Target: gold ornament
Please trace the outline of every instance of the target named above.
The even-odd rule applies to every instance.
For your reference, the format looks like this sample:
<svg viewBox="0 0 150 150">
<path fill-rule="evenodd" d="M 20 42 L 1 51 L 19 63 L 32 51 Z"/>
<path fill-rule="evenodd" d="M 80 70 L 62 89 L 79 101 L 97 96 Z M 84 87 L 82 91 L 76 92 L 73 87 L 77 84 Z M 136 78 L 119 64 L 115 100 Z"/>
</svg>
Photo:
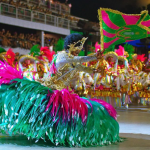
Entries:
<svg viewBox="0 0 150 150">
<path fill-rule="evenodd" d="M 82 39 L 77 42 L 76 42 L 67 46 L 69 46 L 69 52 L 80 50 L 82 50 L 84 44 L 87 39 L 88 38 L 83 37 Z M 74 46 L 79 43 L 80 43 L 81 43 L 81 45 L 77 47 Z"/>
</svg>

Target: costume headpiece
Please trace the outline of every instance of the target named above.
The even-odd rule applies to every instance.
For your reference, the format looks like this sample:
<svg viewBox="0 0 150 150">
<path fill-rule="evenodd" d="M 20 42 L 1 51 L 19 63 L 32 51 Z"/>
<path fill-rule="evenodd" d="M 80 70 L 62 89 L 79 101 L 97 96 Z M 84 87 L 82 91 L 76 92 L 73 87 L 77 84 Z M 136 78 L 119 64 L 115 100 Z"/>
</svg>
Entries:
<svg viewBox="0 0 150 150">
<path fill-rule="evenodd" d="M 30 53 L 29 54 L 33 56 L 39 56 L 40 54 L 40 49 L 38 44 L 36 45 L 35 45 L 30 49 Z"/>
<path fill-rule="evenodd" d="M 144 56 L 146 55 L 144 54 L 140 55 L 137 55 L 137 60 L 141 60 L 139 61 L 143 62 L 148 58 Z"/>
<path fill-rule="evenodd" d="M 19 62 L 22 63 L 26 61 L 24 60 L 30 60 L 32 64 L 33 63 L 37 60 L 36 58 L 29 55 L 24 55 L 20 57 Z"/>
<path fill-rule="evenodd" d="M 69 52 L 73 51 L 82 50 L 84 44 L 87 38 L 83 37 L 81 34 L 77 33 L 72 33 L 74 34 L 71 34 L 65 37 L 64 42 L 64 49 Z"/>
<path fill-rule="evenodd" d="M 48 47 L 41 47 L 40 52 L 41 56 L 38 58 L 41 60 L 45 60 L 41 57 L 44 56 L 49 60 L 50 63 L 52 61 L 53 57 L 53 55 L 56 53 L 54 51 L 50 51 Z"/>
<path fill-rule="evenodd" d="M 129 64 L 128 65 L 128 60 L 124 57 L 123 56 L 119 56 L 118 58 L 118 62 L 119 60 L 123 61 L 123 66 L 124 64 L 125 69 L 127 69 Z"/>
<path fill-rule="evenodd" d="M 2 53 L 6 52 L 6 50 L 0 47 L 0 53 Z"/>
<path fill-rule="evenodd" d="M 109 52 L 104 55 L 104 58 L 106 61 L 108 57 L 112 57 L 114 62 L 114 69 L 117 71 L 118 57 L 118 55 L 114 52 Z"/>
<path fill-rule="evenodd" d="M 7 62 L 11 65 L 13 65 L 13 64 L 15 60 L 15 54 L 12 49 L 8 49 L 8 51 L 6 53 L 6 58 Z"/>
<path fill-rule="evenodd" d="M 124 56 L 125 50 L 123 49 L 125 48 L 120 45 L 119 47 L 120 48 L 114 51 L 116 52 L 118 56 Z"/>
<path fill-rule="evenodd" d="M 4 61 L 4 59 L 3 55 L 0 55 L 0 61 Z"/>
<path fill-rule="evenodd" d="M 120 60 L 124 62 L 127 61 L 128 63 L 128 61 L 125 57 L 119 56 L 118 57 L 118 62 Z"/>
<path fill-rule="evenodd" d="M 108 47 L 110 48 L 104 49 L 104 54 L 105 54 L 109 52 L 114 52 L 115 48 L 115 45 L 111 45 L 113 46 Z"/>
<path fill-rule="evenodd" d="M 134 54 L 134 49 L 132 45 L 126 43 L 124 46 L 125 51 L 128 52 L 128 57 L 127 58 L 128 60 L 132 59 L 132 55 Z"/>
<path fill-rule="evenodd" d="M 100 51 L 101 48 L 100 43 L 99 45 L 97 41 L 95 44 L 95 52 Z"/>
<path fill-rule="evenodd" d="M 123 48 L 120 44 L 119 49 L 115 50 L 115 51 L 119 57 L 120 56 L 127 58 L 129 56 L 128 52 L 125 51 L 124 46 Z"/>
<path fill-rule="evenodd" d="M 114 52 L 109 52 L 105 54 L 104 57 L 106 60 L 108 57 L 112 57 L 114 62 L 115 61 L 119 58 L 118 57 L 117 54 Z"/>
<path fill-rule="evenodd" d="M 137 54 L 133 54 L 132 57 L 133 59 L 137 59 Z"/>
<path fill-rule="evenodd" d="M 87 39 L 88 38 L 83 37 L 82 39 L 76 42 L 72 43 L 69 45 L 68 44 L 69 50 L 70 52 L 78 50 L 82 50 L 84 44 Z"/>
<path fill-rule="evenodd" d="M 2 61 L 6 60 L 4 56 L 5 56 L 6 52 L 6 50 L 0 47 L 0 60 Z"/>
</svg>

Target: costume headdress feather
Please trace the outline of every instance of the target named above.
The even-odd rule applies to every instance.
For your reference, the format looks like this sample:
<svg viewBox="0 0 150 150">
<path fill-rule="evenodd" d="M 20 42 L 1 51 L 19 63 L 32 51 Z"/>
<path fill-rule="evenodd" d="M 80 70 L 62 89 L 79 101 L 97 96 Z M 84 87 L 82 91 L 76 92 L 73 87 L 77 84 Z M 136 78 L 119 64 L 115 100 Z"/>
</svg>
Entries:
<svg viewBox="0 0 150 150">
<path fill-rule="evenodd" d="M 0 53 L 6 52 L 6 50 L 0 47 Z"/>
<path fill-rule="evenodd" d="M 30 49 L 30 53 L 29 54 L 34 56 L 32 57 L 36 56 L 39 56 L 40 54 L 40 49 L 38 44 L 36 45 L 35 45 Z"/>
<path fill-rule="evenodd" d="M 6 52 L 6 59 L 8 63 L 12 66 L 15 60 L 15 54 L 11 48 L 7 50 L 9 51 Z"/>
<path fill-rule="evenodd" d="M 126 43 L 124 46 L 125 51 L 128 52 L 129 56 L 127 58 L 128 60 L 132 59 L 132 57 L 134 53 L 134 49 L 132 45 Z"/>
<path fill-rule="evenodd" d="M 50 51 L 48 47 L 41 47 L 40 52 L 42 56 L 46 56 L 50 63 L 52 61 L 53 57 L 53 55 L 56 53 L 54 51 Z M 39 60 L 41 58 L 42 59 L 40 56 Z"/>
<path fill-rule="evenodd" d="M 139 61 L 143 62 L 148 58 L 144 56 L 146 55 L 144 54 L 140 55 L 137 55 L 137 60 L 141 60 Z"/>
</svg>

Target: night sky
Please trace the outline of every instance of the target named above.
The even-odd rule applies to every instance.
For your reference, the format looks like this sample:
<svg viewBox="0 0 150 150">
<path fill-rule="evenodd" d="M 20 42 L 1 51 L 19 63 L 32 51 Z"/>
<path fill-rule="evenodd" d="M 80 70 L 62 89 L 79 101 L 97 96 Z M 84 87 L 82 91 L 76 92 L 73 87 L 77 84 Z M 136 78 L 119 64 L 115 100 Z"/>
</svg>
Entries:
<svg viewBox="0 0 150 150">
<path fill-rule="evenodd" d="M 138 13 L 142 10 L 137 9 L 138 7 L 137 8 L 138 2 L 141 0 L 68 0 L 69 1 L 67 2 L 72 4 L 71 13 L 72 15 L 77 16 L 83 18 L 89 19 L 91 21 L 98 22 L 98 15 L 97 10 L 101 7 L 107 8 L 111 8 L 117 10 L 118 10 L 125 13 Z M 58 0 L 59 1 L 63 3 L 67 0 Z"/>
</svg>

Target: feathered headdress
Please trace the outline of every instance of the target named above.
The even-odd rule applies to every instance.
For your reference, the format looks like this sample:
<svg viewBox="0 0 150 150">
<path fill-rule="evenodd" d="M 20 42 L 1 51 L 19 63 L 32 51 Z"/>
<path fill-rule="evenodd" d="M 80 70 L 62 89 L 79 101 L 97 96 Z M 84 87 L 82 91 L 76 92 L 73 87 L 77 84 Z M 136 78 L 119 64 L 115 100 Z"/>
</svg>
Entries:
<svg viewBox="0 0 150 150">
<path fill-rule="evenodd" d="M 95 52 L 99 51 L 101 48 L 100 43 L 99 45 L 97 41 L 95 44 Z"/>
<path fill-rule="evenodd" d="M 34 57 L 35 56 L 39 56 L 40 54 L 40 49 L 38 44 L 36 45 L 35 45 L 30 49 L 30 53 L 28 53 Z"/>
<path fill-rule="evenodd" d="M 124 46 L 123 48 L 120 44 L 119 49 L 118 49 L 114 51 L 116 52 L 118 56 L 124 56 L 125 54 Z"/>
<path fill-rule="evenodd" d="M 64 48 L 64 39 L 62 38 L 60 38 L 57 42 L 54 47 L 55 52 L 60 51 L 62 51 Z"/>
<path fill-rule="evenodd" d="M 129 64 L 127 59 L 125 57 L 121 56 L 118 57 L 118 62 L 119 60 L 123 61 L 123 66 L 124 64 L 125 69 L 127 69 Z"/>
<path fill-rule="evenodd" d="M 144 56 L 146 55 L 144 54 L 140 55 L 137 55 L 137 60 L 141 60 L 139 61 L 143 62 L 148 58 Z"/>
<path fill-rule="evenodd" d="M 127 58 L 128 60 L 132 59 L 132 57 L 134 53 L 134 49 L 132 45 L 126 43 L 124 46 L 125 51 L 128 52 L 129 56 Z"/>
<path fill-rule="evenodd" d="M 15 60 L 15 54 L 11 48 L 10 47 L 6 53 L 6 59 L 8 63 L 12 66 Z"/>
<path fill-rule="evenodd" d="M 109 48 L 105 49 L 104 54 L 105 54 L 109 52 L 114 52 L 115 48 L 115 45 L 111 46 Z"/>
<path fill-rule="evenodd" d="M 38 58 L 42 60 L 43 60 L 42 56 L 45 56 L 49 61 L 50 63 L 52 61 L 53 57 L 53 55 L 56 53 L 54 51 L 50 51 L 48 47 L 41 47 L 40 51 L 41 57 Z"/>
<path fill-rule="evenodd" d="M 6 50 L 0 47 L 0 53 L 6 52 Z"/>
</svg>

